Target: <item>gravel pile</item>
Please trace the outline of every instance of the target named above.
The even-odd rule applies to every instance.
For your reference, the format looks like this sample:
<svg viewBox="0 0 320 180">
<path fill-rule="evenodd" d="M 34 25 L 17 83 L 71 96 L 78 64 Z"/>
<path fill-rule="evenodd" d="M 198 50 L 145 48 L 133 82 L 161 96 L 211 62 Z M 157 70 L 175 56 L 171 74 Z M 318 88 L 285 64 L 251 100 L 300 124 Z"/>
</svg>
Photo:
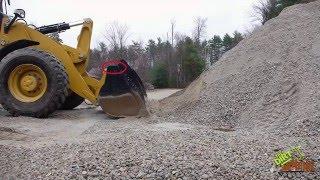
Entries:
<svg viewBox="0 0 320 180">
<path fill-rule="evenodd" d="M 238 142 L 231 141 L 235 151 L 241 151 L 240 154 L 227 153 L 230 158 L 241 159 L 248 167 L 237 164 L 234 166 L 243 170 L 259 167 L 258 174 L 264 179 L 278 178 L 283 176 L 274 176 L 277 168 L 272 165 L 272 158 L 277 151 L 301 145 L 308 158 L 317 160 L 320 156 L 320 46 L 320 0 L 312 3 L 293 6 L 286 9 L 276 18 L 272 19 L 233 49 L 225 54 L 216 65 L 204 73 L 183 92 L 174 96 L 161 101 L 157 106 L 158 110 L 155 114 L 160 117 L 158 121 L 187 123 L 206 126 L 214 130 L 236 130 L 228 138 L 232 139 L 235 133 Z M 300 175 L 292 173 L 289 177 L 300 178 Z M 316 176 L 320 178 L 319 162 Z M 305 176 L 311 179 L 315 177 Z"/>
<path fill-rule="evenodd" d="M 243 41 L 236 47 L 224 55 L 221 60 L 206 72 L 180 95 L 162 101 L 160 106 L 162 111 L 157 114 L 175 121 L 222 127 L 230 127 L 238 129 L 254 130 L 260 133 L 279 133 L 299 135 L 320 135 L 320 129 L 320 90 L 320 10 L 320 1 L 312 3 L 299 5 L 285 9 L 280 16 L 268 22 L 255 33 Z"/>
</svg>

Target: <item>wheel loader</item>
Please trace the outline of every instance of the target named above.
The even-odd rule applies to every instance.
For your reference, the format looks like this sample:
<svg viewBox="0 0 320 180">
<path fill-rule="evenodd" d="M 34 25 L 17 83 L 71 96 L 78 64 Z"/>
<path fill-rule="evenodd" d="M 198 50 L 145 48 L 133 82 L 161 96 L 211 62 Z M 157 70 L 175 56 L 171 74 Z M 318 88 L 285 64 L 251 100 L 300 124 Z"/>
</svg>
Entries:
<svg viewBox="0 0 320 180">
<path fill-rule="evenodd" d="M 0 98 L 0 102 L 3 108 L 16 117 L 20 115 L 41 118 L 45 118 L 55 111 L 61 109 L 69 110 L 74 108 L 81 104 L 86 99 L 95 105 L 100 106 L 105 113 L 112 117 L 117 117 L 138 116 L 145 112 L 145 102 L 146 92 L 141 80 L 135 71 L 130 67 L 126 61 L 120 60 L 107 61 L 101 64 L 102 77 L 98 78 L 91 76 L 86 70 L 89 60 L 91 36 L 92 36 L 93 21 L 90 19 L 86 19 L 79 23 L 60 23 L 46 26 L 36 27 L 27 23 L 25 19 L 25 11 L 21 9 L 14 10 L 14 16 L 10 16 L 2 10 L 7 6 L 3 6 L 11 4 L 9 0 L 0 0 Z M 77 47 L 75 48 L 62 44 L 49 37 L 48 34 L 53 33 L 59 33 L 67 30 L 75 26 L 82 26 L 78 41 Z"/>
</svg>

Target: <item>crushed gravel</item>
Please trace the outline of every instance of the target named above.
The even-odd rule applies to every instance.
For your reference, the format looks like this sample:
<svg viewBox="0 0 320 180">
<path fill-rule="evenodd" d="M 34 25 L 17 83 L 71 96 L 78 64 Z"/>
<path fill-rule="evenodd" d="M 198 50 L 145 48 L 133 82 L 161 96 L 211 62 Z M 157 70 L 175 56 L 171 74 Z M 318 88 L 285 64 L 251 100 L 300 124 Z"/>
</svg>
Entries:
<svg viewBox="0 0 320 180">
<path fill-rule="evenodd" d="M 320 60 L 320 0 L 312 3 L 299 5 L 288 8 L 278 17 L 268 22 L 256 32 L 230 51 L 212 68 L 203 74 L 185 90 L 171 97 L 151 104 L 151 118 L 113 120 L 107 119 L 95 109 L 82 109 L 72 112 L 59 112 L 50 119 L 46 120 L 18 117 L 9 117 L 0 110 L 0 179 L 160 179 L 316 179 L 320 177 Z M 317 166 L 316 173 L 280 173 L 272 160 L 279 150 L 286 150 L 300 145 L 307 158 L 315 160 Z M 12 139 L 6 139 L 11 132 Z M 78 126 L 71 126 L 74 122 Z"/>
</svg>

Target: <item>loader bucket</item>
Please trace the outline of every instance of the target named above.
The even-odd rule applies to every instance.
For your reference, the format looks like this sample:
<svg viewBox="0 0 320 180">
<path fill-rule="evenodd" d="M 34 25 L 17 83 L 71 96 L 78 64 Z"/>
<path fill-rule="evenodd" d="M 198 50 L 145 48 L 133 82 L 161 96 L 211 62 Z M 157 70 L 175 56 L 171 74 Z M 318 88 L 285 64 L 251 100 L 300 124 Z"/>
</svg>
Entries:
<svg viewBox="0 0 320 180">
<path fill-rule="evenodd" d="M 145 102 L 146 92 L 143 84 L 140 78 L 134 70 L 128 65 L 126 61 L 122 60 L 116 60 L 112 61 L 108 61 L 102 65 L 103 71 L 106 75 L 106 81 L 100 91 L 98 100 L 100 106 L 107 115 L 114 117 L 142 116 L 145 116 L 147 111 L 146 110 Z"/>
</svg>

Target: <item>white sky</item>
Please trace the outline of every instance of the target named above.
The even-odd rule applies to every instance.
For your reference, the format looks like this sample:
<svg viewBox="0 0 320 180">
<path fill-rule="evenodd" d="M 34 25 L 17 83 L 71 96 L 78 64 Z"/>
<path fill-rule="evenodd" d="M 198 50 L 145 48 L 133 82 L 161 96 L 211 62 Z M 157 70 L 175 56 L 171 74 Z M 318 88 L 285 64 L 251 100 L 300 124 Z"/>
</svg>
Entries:
<svg viewBox="0 0 320 180">
<path fill-rule="evenodd" d="M 26 18 L 29 23 L 33 23 L 39 26 L 52 24 L 62 22 L 71 22 L 83 19 L 89 17 L 94 20 L 94 28 L 92 46 L 95 47 L 99 41 L 104 40 L 103 36 L 106 25 L 114 21 L 118 21 L 123 24 L 127 24 L 130 32 L 130 40 L 139 40 L 146 43 L 149 39 L 155 39 L 159 37 L 166 40 L 170 25 L 171 18 L 176 20 L 176 31 L 186 34 L 191 36 L 193 21 L 196 17 L 208 17 L 208 22 L 207 37 L 211 37 L 215 34 L 223 35 L 225 32 L 231 33 L 235 30 L 242 32 L 251 26 L 253 20 L 252 15 L 252 6 L 259 0 L 11 0 L 10 13 L 13 9 L 20 8 L 26 10 Z M 72 45 L 76 45 L 76 38 L 80 28 L 75 28 L 61 34 L 62 38 L 66 44 Z"/>
</svg>

